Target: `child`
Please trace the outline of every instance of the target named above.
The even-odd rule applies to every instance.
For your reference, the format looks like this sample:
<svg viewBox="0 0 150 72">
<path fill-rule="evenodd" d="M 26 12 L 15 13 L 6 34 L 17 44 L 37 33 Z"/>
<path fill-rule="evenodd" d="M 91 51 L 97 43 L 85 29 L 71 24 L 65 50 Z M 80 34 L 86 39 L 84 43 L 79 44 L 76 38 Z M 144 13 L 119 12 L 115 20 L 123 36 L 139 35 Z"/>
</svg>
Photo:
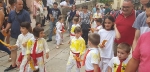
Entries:
<svg viewBox="0 0 150 72">
<path fill-rule="evenodd" d="M 110 58 L 114 57 L 113 45 L 115 37 L 117 39 L 121 38 L 120 37 L 120 32 L 119 34 L 117 27 L 116 29 L 116 25 L 114 25 L 115 19 L 111 16 L 106 16 L 106 19 L 105 17 L 104 21 L 102 25 L 104 29 L 101 29 L 98 33 L 100 36 L 101 37 L 100 42 L 100 52 L 101 58 L 100 67 L 102 70 L 102 72 L 106 72 L 108 67 L 108 62 L 112 59 Z"/>
<path fill-rule="evenodd" d="M 46 52 L 46 59 L 50 58 L 49 57 L 49 50 L 46 40 L 43 38 L 44 30 L 42 27 L 36 27 L 33 29 L 33 33 L 34 37 L 32 37 L 29 41 L 28 39 L 27 46 L 27 52 L 26 52 L 27 54 L 27 58 L 29 62 L 32 62 L 33 60 L 34 66 L 39 68 L 39 72 L 45 72 L 45 69 L 44 64 L 45 66 L 44 61 L 44 52 Z M 31 64 L 29 64 L 30 66 L 29 71 L 33 72 L 34 71 L 32 67 L 31 68 Z"/>
<path fill-rule="evenodd" d="M 102 16 L 100 12 L 100 9 L 98 8 L 96 8 L 96 13 L 93 14 L 93 22 L 94 20 L 92 27 L 93 28 L 94 28 L 98 25 L 96 25 L 96 20 L 100 18 L 102 18 Z"/>
<path fill-rule="evenodd" d="M 100 50 L 99 52 L 98 46 L 100 42 L 100 37 L 97 33 L 93 33 L 89 35 L 88 40 L 88 44 L 90 47 L 87 51 L 84 57 L 83 64 L 84 65 L 85 63 L 85 68 L 86 72 L 101 72 L 100 69 L 99 65 L 100 61 Z"/>
<path fill-rule="evenodd" d="M 78 17 L 74 17 L 73 20 L 73 24 L 71 28 L 70 37 L 70 39 L 74 39 L 72 38 L 75 37 L 74 29 L 78 26 L 81 26 L 78 24 L 79 18 Z"/>
<path fill-rule="evenodd" d="M 102 20 L 103 19 L 99 18 L 96 20 L 96 25 L 97 25 L 95 29 L 94 27 L 94 33 L 98 33 L 99 30 L 102 29 L 102 24 L 101 26 Z"/>
<path fill-rule="evenodd" d="M 41 22 L 36 22 L 36 26 L 41 27 L 42 27 L 40 23 Z"/>
<path fill-rule="evenodd" d="M 76 72 L 80 72 L 81 64 L 80 65 L 80 60 L 79 60 L 82 54 L 84 53 L 85 49 L 85 42 L 83 38 L 81 37 L 82 29 L 80 27 L 76 27 L 74 31 L 75 35 L 75 36 L 71 41 L 70 50 L 71 48 L 70 53 L 70 55 L 68 59 L 67 65 L 67 69 L 66 72 L 71 72 L 72 67 L 75 65 L 76 65 Z"/>
<path fill-rule="evenodd" d="M 61 44 L 64 44 L 62 42 L 63 36 L 63 32 L 64 32 L 63 28 L 63 24 L 64 20 L 62 16 L 61 15 L 58 19 L 58 22 L 56 24 L 56 38 L 57 44 L 56 48 L 58 49 Z"/>
<path fill-rule="evenodd" d="M 20 66 L 20 71 L 18 72 L 22 72 L 27 71 L 28 66 L 26 64 L 28 63 L 27 59 L 26 50 L 26 44 L 29 39 L 33 37 L 33 36 L 34 35 L 29 32 L 31 27 L 30 25 L 31 24 L 27 22 L 23 22 L 19 25 L 21 26 L 20 31 L 21 29 L 21 33 L 18 37 L 16 44 L 11 47 L 12 48 L 21 48 L 21 52 L 19 57 L 18 60 L 18 66 Z"/>
<path fill-rule="evenodd" d="M 113 57 L 110 61 L 108 65 L 109 65 L 108 70 L 108 72 L 125 72 L 126 67 L 128 62 L 130 59 L 128 56 L 130 55 L 130 52 L 131 48 L 129 44 L 125 43 L 120 43 L 117 48 L 117 57 Z"/>
</svg>

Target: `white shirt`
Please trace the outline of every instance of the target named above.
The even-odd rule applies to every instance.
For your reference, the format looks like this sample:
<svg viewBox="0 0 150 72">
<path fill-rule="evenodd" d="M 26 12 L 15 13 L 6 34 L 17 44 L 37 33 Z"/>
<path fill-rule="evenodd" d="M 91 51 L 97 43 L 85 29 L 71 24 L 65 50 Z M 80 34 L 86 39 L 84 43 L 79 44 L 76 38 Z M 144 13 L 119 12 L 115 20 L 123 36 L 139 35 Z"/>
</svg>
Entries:
<svg viewBox="0 0 150 72">
<path fill-rule="evenodd" d="M 45 39 L 44 38 L 41 38 L 37 39 L 36 53 L 39 53 L 44 52 L 48 53 L 49 51 L 48 45 Z M 33 49 L 35 41 L 36 41 L 35 37 L 32 37 L 27 43 L 27 52 L 25 53 L 30 54 L 34 53 L 33 52 Z"/>
<path fill-rule="evenodd" d="M 93 18 L 102 18 L 102 14 L 101 13 L 97 13 L 97 12 L 93 14 Z"/>
<path fill-rule="evenodd" d="M 34 37 L 33 34 L 32 34 L 28 32 L 26 35 L 20 34 L 18 37 L 17 42 L 16 40 L 16 45 L 20 48 L 21 48 L 22 55 L 26 55 L 26 48 L 21 44 L 23 44 L 29 40 L 30 38 Z"/>
<path fill-rule="evenodd" d="M 100 53 L 98 48 L 89 48 L 90 51 L 89 52 L 86 57 L 85 64 L 85 68 L 87 71 L 94 70 L 93 64 L 99 64 L 100 62 Z"/>
<path fill-rule="evenodd" d="M 65 1 L 64 1 L 60 3 L 60 6 L 68 6 L 67 2 Z"/>
<path fill-rule="evenodd" d="M 120 65 L 120 61 L 118 57 L 113 57 L 110 61 L 108 65 L 110 65 L 108 66 L 112 68 L 112 72 L 116 72 L 119 65 Z M 130 59 L 131 58 L 127 58 L 126 60 L 122 62 L 122 67 L 121 70 L 122 68 L 121 72 L 124 72 L 128 62 Z"/>
<path fill-rule="evenodd" d="M 52 7 L 53 5 L 53 0 L 47 0 L 47 6 L 48 6 Z"/>
<path fill-rule="evenodd" d="M 63 25 L 63 24 L 58 21 L 56 24 L 56 33 L 61 33 L 62 31 L 61 32 Z"/>
<path fill-rule="evenodd" d="M 99 30 L 97 32 L 95 29 L 94 33 L 98 33 L 100 29 L 104 28 L 102 26 L 102 25 L 98 26 L 95 28 Z"/>
<path fill-rule="evenodd" d="M 100 29 L 102 30 L 99 30 L 98 34 L 99 34 L 101 38 L 100 39 L 100 44 L 104 41 L 102 40 L 107 40 L 106 44 L 105 42 L 105 47 L 104 48 L 100 48 L 100 53 L 101 57 L 106 58 L 110 58 L 114 57 L 113 45 L 115 38 L 115 31 L 113 30 L 108 31 L 104 29 Z"/>
</svg>

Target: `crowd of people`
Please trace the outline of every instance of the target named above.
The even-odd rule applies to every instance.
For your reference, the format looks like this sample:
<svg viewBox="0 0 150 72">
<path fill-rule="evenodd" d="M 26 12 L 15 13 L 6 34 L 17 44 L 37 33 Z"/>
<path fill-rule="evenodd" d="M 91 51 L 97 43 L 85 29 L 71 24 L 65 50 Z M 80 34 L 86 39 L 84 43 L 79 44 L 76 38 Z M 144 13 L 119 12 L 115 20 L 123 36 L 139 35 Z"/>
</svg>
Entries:
<svg viewBox="0 0 150 72">
<path fill-rule="evenodd" d="M 44 54 L 47 60 L 49 57 L 49 47 L 47 43 L 48 42 L 52 41 L 53 34 L 56 34 L 56 49 L 60 49 L 60 45 L 64 45 L 63 40 L 64 39 L 63 34 L 68 30 L 70 39 L 68 44 L 70 45 L 70 51 L 68 59 L 66 66 L 66 72 L 71 72 L 72 67 L 75 66 L 76 68 L 76 72 L 80 72 L 80 68 L 85 65 L 85 72 L 142 72 L 146 72 L 150 71 L 149 67 L 150 63 L 149 49 L 150 35 L 150 0 L 139 0 L 143 6 L 143 10 L 137 11 L 134 8 L 134 2 L 131 0 L 124 0 L 122 6 L 121 10 L 115 11 L 112 12 L 107 3 L 105 6 L 105 8 L 101 5 L 96 4 L 92 11 L 88 10 L 88 6 L 84 6 L 77 9 L 74 1 L 70 3 L 69 0 L 62 1 L 60 4 L 61 8 L 65 7 L 66 8 L 72 8 L 67 14 L 67 20 L 62 15 L 62 11 L 58 7 L 58 3 L 51 0 L 47 0 L 47 5 L 41 0 L 33 0 L 33 17 L 36 22 L 36 27 L 32 28 L 31 25 L 31 20 L 29 12 L 25 8 L 23 0 L 9 0 L 10 7 L 9 5 L 7 8 L 3 0 L 0 0 L 0 40 L 0 50 L 7 52 L 10 56 L 9 57 L 9 62 L 10 60 L 12 65 L 3 71 L 9 71 L 15 68 L 19 67 L 19 72 L 44 72 L 46 71 L 45 67 Z M 42 28 L 45 24 L 46 19 L 50 21 L 50 34 L 47 41 L 44 38 L 45 34 L 44 33 L 44 29 Z M 17 59 L 17 51 L 20 47 L 21 51 Z M 67 21 L 69 25 L 68 26 L 66 31 L 65 28 L 66 25 L 65 21 Z M 44 14 L 47 8 L 47 18 Z M 5 39 L 6 43 L 3 42 Z"/>
</svg>

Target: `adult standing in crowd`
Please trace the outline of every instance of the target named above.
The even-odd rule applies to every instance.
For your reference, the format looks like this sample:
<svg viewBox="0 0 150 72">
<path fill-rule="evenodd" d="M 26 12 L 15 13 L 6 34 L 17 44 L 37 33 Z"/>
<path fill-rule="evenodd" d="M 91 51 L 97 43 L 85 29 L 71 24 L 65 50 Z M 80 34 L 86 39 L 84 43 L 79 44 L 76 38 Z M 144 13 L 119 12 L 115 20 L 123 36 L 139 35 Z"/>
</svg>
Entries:
<svg viewBox="0 0 150 72">
<path fill-rule="evenodd" d="M 119 33 L 120 31 L 121 37 L 119 40 L 115 40 L 115 46 L 114 44 L 115 48 L 114 46 L 115 57 L 117 53 L 117 46 L 116 48 L 117 44 L 124 42 L 130 44 L 128 45 L 132 45 L 134 37 L 135 31 L 135 30 L 132 26 L 136 18 L 136 13 L 135 15 L 136 11 L 135 13 L 133 2 L 130 0 L 124 0 L 122 7 L 122 11 L 121 12 L 123 13 L 119 13 L 119 14 L 116 19 L 115 24 L 116 22 L 116 28 L 117 26 Z"/>
<path fill-rule="evenodd" d="M 46 26 L 44 25 L 45 23 L 44 10 L 43 2 L 40 0 L 35 0 L 33 3 L 33 18 L 37 21 L 35 22 L 39 22 L 39 23 L 43 25 L 41 26 Z"/>
<path fill-rule="evenodd" d="M 98 4 L 95 4 L 95 5 L 92 10 L 93 15 L 95 12 L 96 14 L 96 9 L 98 8 Z"/>
<path fill-rule="evenodd" d="M 31 23 L 30 15 L 27 11 L 23 9 L 23 1 L 21 0 L 16 0 L 15 3 L 16 10 L 15 8 L 15 10 L 10 12 L 9 15 L 8 19 L 8 23 L 6 27 L 2 32 L 7 32 L 11 27 L 11 36 L 10 40 L 11 40 L 10 44 L 13 45 L 15 44 L 19 34 L 21 33 L 20 30 L 20 24 L 23 22 L 30 22 Z M 11 48 L 11 52 L 12 64 L 9 66 L 11 67 L 9 67 L 3 71 L 8 71 L 17 67 L 16 63 L 17 53 L 17 48 L 13 48 L 12 50 Z"/>
<path fill-rule="evenodd" d="M 100 14 L 101 12 L 103 18 L 105 10 L 103 6 L 104 5 L 100 5 Z"/>
<path fill-rule="evenodd" d="M 7 9 L 8 15 L 11 11 L 15 10 L 15 1 L 13 0 L 9 0 L 9 5 L 11 5 L 7 7 Z M 10 31 L 9 31 L 7 36 L 6 37 L 6 43 L 9 44 L 10 42 Z M 5 18 L 5 22 L 7 25 L 8 17 L 9 16 L 6 16 Z"/>
<path fill-rule="evenodd" d="M 53 31 L 56 25 L 56 23 L 58 20 L 58 18 L 61 14 L 60 10 L 57 8 L 58 6 L 57 2 L 54 2 L 53 4 L 53 8 L 51 9 L 50 10 L 48 14 L 49 14 L 50 18 L 50 30 L 49 39 L 46 41 L 48 42 L 52 41 Z"/>
<path fill-rule="evenodd" d="M 87 6 L 83 6 L 83 8 L 82 6 L 83 12 L 80 13 L 80 18 L 82 31 L 82 36 L 85 41 L 85 42 L 87 46 L 88 38 L 88 34 L 91 27 L 92 19 L 92 15 L 90 11 L 88 11 L 88 7 Z"/>
<path fill-rule="evenodd" d="M 47 20 L 50 20 L 49 14 L 48 14 L 50 10 L 53 6 L 53 0 L 47 0 L 47 12 L 48 10 L 47 16 Z"/>
<path fill-rule="evenodd" d="M 47 5 L 47 0 L 42 0 L 44 7 L 48 6 Z"/>
<path fill-rule="evenodd" d="M 150 35 L 150 31 L 148 32 L 147 32 L 141 35 L 138 40 L 136 47 L 132 55 L 132 57 L 130 61 L 129 61 L 126 69 L 125 72 L 136 72 L 138 69 L 138 72 L 150 72 L 150 67 L 149 69 L 150 65 L 150 60 L 149 62 L 150 58 L 149 52 L 150 50 L 150 43 L 149 45 L 150 41 L 150 37 L 149 39 Z M 149 11 L 147 17 L 146 24 L 147 22 L 149 29 L 150 27 L 150 3 L 147 3 L 146 8 L 147 6 L 146 11 Z"/>
<path fill-rule="evenodd" d="M 140 36 L 142 34 L 148 31 L 150 31 L 150 29 L 146 23 L 146 19 L 149 14 L 150 16 L 150 11 L 148 8 L 145 12 L 144 10 L 141 14 L 139 14 L 134 23 L 133 26 L 136 30 L 135 32 L 135 36 L 133 42 L 133 46 L 132 44 L 133 52 L 137 44 L 138 39 Z M 150 1 L 150 0 L 140 0 L 140 1 L 144 8 L 147 8 L 146 4 Z"/>
<path fill-rule="evenodd" d="M 105 5 L 105 10 L 104 14 L 107 15 L 109 15 L 111 11 L 108 4 Z"/>
<path fill-rule="evenodd" d="M 69 23 L 69 34 L 73 23 L 73 21 L 72 21 L 74 16 L 76 15 L 76 10 L 77 12 L 76 7 L 76 5 L 72 5 L 72 8 L 70 12 L 69 13 L 68 21 Z"/>
<path fill-rule="evenodd" d="M 1 31 L 4 25 L 5 14 L 4 13 L 3 2 L 4 1 L 0 0 L 0 30 Z M 10 55 L 11 53 L 9 49 L 1 43 L 0 44 L 0 50 L 5 51 L 6 52 Z M 2 41 L 4 41 L 4 36 L 0 31 L 0 39 Z M 9 62 L 11 60 L 10 56 L 9 57 Z"/>
</svg>

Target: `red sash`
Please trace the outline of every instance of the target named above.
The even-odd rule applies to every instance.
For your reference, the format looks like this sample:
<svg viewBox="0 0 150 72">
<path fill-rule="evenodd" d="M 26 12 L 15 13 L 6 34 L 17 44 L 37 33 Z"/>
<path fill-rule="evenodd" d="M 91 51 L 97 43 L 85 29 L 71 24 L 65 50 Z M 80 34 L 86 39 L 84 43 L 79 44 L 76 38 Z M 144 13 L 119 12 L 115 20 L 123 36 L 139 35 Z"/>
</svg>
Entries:
<svg viewBox="0 0 150 72">
<path fill-rule="evenodd" d="M 94 70 L 89 70 L 91 71 L 84 71 L 87 72 L 94 72 Z M 98 68 L 98 72 L 101 72 L 100 67 Z"/>
<path fill-rule="evenodd" d="M 33 59 L 35 65 L 37 65 L 37 59 L 36 58 L 38 58 L 38 57 L 42 57 L 43 56 L 43 52 L 37 54 L 35 54 L 36 56 L 34 56 L 34 54 L 31 54 L 31 56 Z M 34 58 L 35 57 L 35 58 Z"/>
<path fill-rule="evenodd" d="M 76 59 L 77 68 L 81 68 L 81 64 L 79 60 L 78 62 Z M 71 51 L 71 52 L 77 56 L 78 58 L 80 54 L 81 53 L 75 53 Z"/>
<path fill-rule="evenodd" d="M 24 55 L 22 55 L 22 52 L 21 52 L 18 58 L 18 62 L 22 62 Z"/>
<path fill-rule="evenodd" d="M 70 36 L 76 36 L 74 34 L 70 33 Z"/>
</svg>

